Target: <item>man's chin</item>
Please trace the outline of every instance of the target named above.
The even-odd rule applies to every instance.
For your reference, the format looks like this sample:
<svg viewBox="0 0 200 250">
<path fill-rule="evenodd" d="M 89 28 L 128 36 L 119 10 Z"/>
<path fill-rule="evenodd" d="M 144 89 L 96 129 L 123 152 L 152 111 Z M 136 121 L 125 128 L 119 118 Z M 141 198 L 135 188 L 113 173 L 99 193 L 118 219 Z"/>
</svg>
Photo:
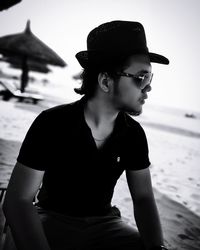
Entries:
<svg viewBox="0 0 200 250">
<path fill-rule="evenodd" d="M 143 111 L 142 107 L 140 110 L 130 110 L 125 112 L 132 116 L 139 116 Z"/>
<path fill-rule="evenodd" d="M 142 104 L 141 106 L 133 107 L 128 106 L 124 107 L 121 111 L 123 111 L 132 116 L 139 116 L 143 111 L 143 109 Z"/>
<path fill-rule="evenodd" d="M 129 111 L 125 113 L 127 113 L 132 116 L 138 116 L 142 113 L 142 109 L 141 111 Z"/>
</svg>

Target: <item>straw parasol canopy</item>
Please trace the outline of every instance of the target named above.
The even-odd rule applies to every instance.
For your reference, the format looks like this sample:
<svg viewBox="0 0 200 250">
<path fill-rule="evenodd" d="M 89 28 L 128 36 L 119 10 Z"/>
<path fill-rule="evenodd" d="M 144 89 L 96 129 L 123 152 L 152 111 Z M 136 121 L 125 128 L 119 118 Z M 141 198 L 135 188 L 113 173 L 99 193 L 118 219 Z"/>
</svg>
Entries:
<svg viewBox="0 0 200 250">
<path fill-rule="evenodd" d="M 27 60 L 27 63 L 29 71 L 32 71 L 42 73 L 47 73 L 51 72 L 51 71 L 46 64 L 42 63 L 32 60 Z M 0 57 L 0 61 L 5 62 L 10 64 L 8 65 L 12 68 L 17 69 L 21 69 L 21 60 L 17 57 L 2 57 L 1 59 Z"/>
<path fill-rule="evenodd" d="M 22 72 L 21 79 L 21 92 L 24 92 L 26 87 L 28 83 L 28 78 L 29 66 L 28 61 L 30 60 L 39 62 L 41 64 L 48 64 L 56 66 L 64 67 L 67 65 L 64 60 L 60 57 L 56 53 L 33 34 L 30 28 L 30 20 L 28 20 L 26 27 L 24 32 L 0 37 L 0 53 L 7 57 L 16 58 L 20 61 L 21 65 Z"/>
<path fill-rule="evenodd" d="M 5 10 L 19 3 L 20 2 L 22 1 L 20 0 L 0 0 L 0 11 Z"/>
<path fill-rule="evenodd" d="M 39 73 L 43 73 L 45 74 L 51 72 L 51 70 L 45 65 L 37 63 L 28 63 L 28 67 L 29 71 L 37 72 Z M 12 68 L 17 69 L 21 69 L 21 64 L 15 63 L 11 63 L 9 67 Z"/>
<path fill-rule="evenodd" d="M 29 71 L 31 71 L 41 73 L 46 73 L 44 74 L 51 72 L 51 70 L 45 65 L 34 63 L 28 63 L 28 67 Z M 21 69 L 21 65 L 16 63 L 17 64 L 10 64 L 10 68 L 19 69 Z"/>
</svg>

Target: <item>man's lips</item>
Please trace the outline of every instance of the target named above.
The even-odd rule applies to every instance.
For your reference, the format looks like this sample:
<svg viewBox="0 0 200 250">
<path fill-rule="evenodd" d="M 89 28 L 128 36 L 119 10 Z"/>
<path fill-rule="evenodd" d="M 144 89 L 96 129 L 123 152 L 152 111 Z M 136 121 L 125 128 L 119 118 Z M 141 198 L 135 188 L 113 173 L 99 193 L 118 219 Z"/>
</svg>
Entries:
<svg viewBox="0 0 200 250">
<path fill-rule="evenodd" d="M 140 103 L 144 104 L 146 99 L 149 97 L 146 95 L 144 96 L 139 99 Z"/>
</svg>

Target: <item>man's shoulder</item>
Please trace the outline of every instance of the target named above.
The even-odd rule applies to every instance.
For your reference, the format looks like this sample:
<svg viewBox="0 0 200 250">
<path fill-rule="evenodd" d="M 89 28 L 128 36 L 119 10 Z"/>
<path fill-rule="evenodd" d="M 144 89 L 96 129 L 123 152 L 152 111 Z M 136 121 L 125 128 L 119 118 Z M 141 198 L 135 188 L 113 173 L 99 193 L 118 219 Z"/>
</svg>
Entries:
<svg viewBox="0 0 200 250">
<path fill-rule="evenodd" d="M 126 113 L 124 113 L 125 126 L 126 130 L 125 128 L 126 133 L 124 134 L 126 134 L 128 138 L 133 138 L 134 136 L 134 138 L 138 137 L 138 138 L 142 137 L 146 137 L 145 132 L 141 124 L 139 123 L 141 122 L 136 121 L 132 116 Z"/>
<path fill-rule="evenodd" d="M 80 100 L 79 100 L 72 102 L 59 105 L 49 108 L 43 111 L 43 113 L 45 113 L 51 115 L 70 112 L 71 111 L 75 111 L 78 107 L 80 104 Z"/>
<path fill-rule="evenodd" d="M 80 103 L 80 100 L 78 100 L 76 101 L 62 104 L 49 108 L 44 111 L 47 113 L 54 113 L 66 111 L 70 110 L 69 111 L 75 107 Z"/>
<path fill-rule="evenodd" d="M 79 100 L 77 101 L 76 101 L 68 103 L 55 106 L 47 109 L 41 112 L 36 119 L 39 122 L 43 124 L 48 124 L 48 127 L 52 127 L 61 125 L 62 124 L 69 124 L 70 120 L 72 122 L 80 117 L 80 115 L 82 108 L 81 101 Z"/>
</svg>

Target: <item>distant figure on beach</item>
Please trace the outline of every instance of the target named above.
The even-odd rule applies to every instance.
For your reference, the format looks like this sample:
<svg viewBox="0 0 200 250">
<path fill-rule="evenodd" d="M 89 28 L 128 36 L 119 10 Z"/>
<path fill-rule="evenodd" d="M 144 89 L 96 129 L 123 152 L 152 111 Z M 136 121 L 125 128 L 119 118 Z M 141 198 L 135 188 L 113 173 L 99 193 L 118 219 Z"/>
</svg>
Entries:
<svg viewBox="0 0 200 250">
<path fill-rule="evenodd" d="M 145 34 L 142 23 L 130 21 L 111 21 L 98 26 L 89 33 L 87 40 L 87 50 L 76 53 L 76 57 L 83 69 L 82 76 L 82 85 L 74 91 L 84 96 L 71 104 L 64 104 L 41 112 L 30 127 L 21 147 L 8 187 L 3 209 L 12 233 L 17 249 L 26 250 L 107 249 L 157 250 L 165 249 L 162 230 L 152 188 L 149 166 L 148 145 L 144 130 L 139 123 L 134 120 L 132 116 L 139 115 L 151 89 L 151 83 L 153 75 L 151 63 L 169 64 L 168 58 L 148 51 Z M 118 208 L 112 204 L 113 192 L 118 179 L 124 171 L 125 171 L 134 207 L 134 212 L 137 228 L 130 227 L 123 219 Z M 37 203 L 33 205 L 33 200 L 39 190 Z"/>
</svg>

